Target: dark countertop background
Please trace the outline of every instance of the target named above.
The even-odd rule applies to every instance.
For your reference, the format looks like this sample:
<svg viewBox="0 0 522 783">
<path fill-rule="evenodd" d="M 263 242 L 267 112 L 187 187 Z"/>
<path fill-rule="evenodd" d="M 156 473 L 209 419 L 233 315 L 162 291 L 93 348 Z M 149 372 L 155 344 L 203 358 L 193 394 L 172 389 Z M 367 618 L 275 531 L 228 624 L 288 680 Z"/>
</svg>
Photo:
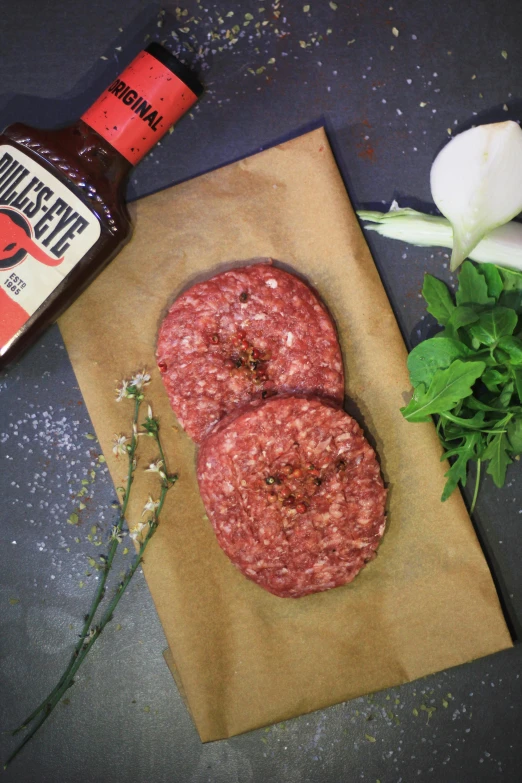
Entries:
<svg viewBox="0 0 522 783">
<path fill-rule="evenodd" d="M 505 0 L 432 3 L 428 0 L 379 0 L 278 2 L 187 2 L 188 14 L 176 21 L 176 4 L 150 5 L 136 0 L 2 3 L 0 124 L 17 120 L 54 127 L 76 118 L 142 47 L 146 35 L 178 45 L 171 35 L 176 26 L 190 29 L 180 37 L 201 43 L 207 94 L 193 112 L 132 173 L 128 199 L 134 199 L 244 156 L 324 123 L 354 206 L 388 206 L 394 197 L 403 205 L 430 205 L 429 174 L 432 160 L 449 135 L 475 122 L 522 118 L 520 97 L 522 4 Z M 521 647 L 405 685 L 226 741 L 202 746 L 162 657 L 165 640 L 142 574 L 138 574 L 116 617 L 90 655 L 67 698 L 4 776 L 6 783 L 98 782 L 243 783 L 271 780 L 289 783 L 355 781 L 408 783 L 417 779 L 461 783 L 522 780 Z M 66 662 L 94 588 L 87 559 L 106 538 L 115 492 L 90 435 L 92 428 L 56 325 L 0 381 L 0 731 L 17 724 L 55 684 Z M 474 521 L 497 582 L 511 627 L 518 638 L 522 624 L 522 486 L 519 462 L 509 468 L 507 485 L 501 492 L 485 479 Z M 413 248 L 371 235 L 368 240 L 403 333 L 410 346 L 430 331 L 420 293 L 424 271 L 450 280 L 444 252 Z M 73 497 L 86 477 L 90 480 L 80 524 L 72 526 L 65 521 L 76 506 Z M 0 760 L 14 747 L 10 736 L 0 735 Z M 239 24 L 240 39 L 232 46 L 224 31 Z"/>
</svg>

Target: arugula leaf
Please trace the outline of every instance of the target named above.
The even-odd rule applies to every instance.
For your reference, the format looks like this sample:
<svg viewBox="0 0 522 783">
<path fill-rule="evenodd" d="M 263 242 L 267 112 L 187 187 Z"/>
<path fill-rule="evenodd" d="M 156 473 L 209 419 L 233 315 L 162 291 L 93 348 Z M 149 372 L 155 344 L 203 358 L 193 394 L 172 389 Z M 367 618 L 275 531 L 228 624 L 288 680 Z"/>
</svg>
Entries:
<svg viewBox="0 0 522 783">
<path fill-rule="evenodd" d="M 466 399 L 466 403 L 467 407 L 471 410 L 475 410 L 488 412 L 492 412 L 496 414 L 501 413 L 498 409 L 488 404 L 472 395 Z"/>
<path fill-rule="evenodd" d="M 485 411 L 479 411 L 473 416 L 468 418 L 460 417 L 448 412 L 441 413 L 441 417 L 446 421 L 458 426 L 458 430 L 461 438 L 464 433 L 462 433 L 462 429 L 467 430 L 467 429 L 472 430 L 476 429 L 479 430 L 484 426 Z"/>
<path fill-rule="evenodd" d="M 517 455 L 522 454 L 522 416 L 520 415 L 511 420 L 508 425 L 507 430 L 508 439 L 510 444 L 513 455 Z"/>
<path fill-rule="evenodd" d="M 425 274 L 422 291 L 422 295 L 427 304 L 427 311 L 436 318 L 440 325 L 446 325 L 455 307 L 447 287 L 444 283 L 431 275 Z"/>
<path fill-rule="evenodd" d="M 510 379 L 509 371 L 503 372 L 490 366 L 482 375 L 481 380 L 489 391 L 496 393 L 498 392 L 498 385 Z"/>
<path fill-rule="evenodd" d="M 470 305 L 460 305 L 454 309 L 447 324 L 457 330 L 461 328 L 477 322 L 479 319 L 480 315 L 474 307 Z"/>
<path fill-rule="evenodd" d="M 515 329 L 518 321 L 518 316 L 514 310 L 499 306 L 494 307 L 496 308 L 480 313 L 478 323 L 473 324 L 469 330 L 471 335 L 482 344 L 490 346 L 496 343 L 501 337 L 511 335 Z"/>
<path fill-rule="evenodd" d="M 522 273 L 515 270 L 502 267 L 497 267 L 503 283 L 503 291 L 522 290 Z"/>
<path fill-rule="evenodd" d="M 461 270 L 458 277 L 459 287 L 456 293 L 456 301 L 457 305 L 470 304 L 487 305 L 492 304 L 496 301 L 488 293 L 488 286 L 485 278 L 475 267 L 470 261 L 465 261 L 462 265 Z"/>
<path fill-rule="evenodd" d="M 499 339 L 498 346 L 500 348 L 508 354 L 511 364 L 518 365 L 522 365 L 522 340 L 516 337 L 510 336 L 506 336 Z"/>
<path fill-rule="evenodd" d="M 439 280 L 429 275 L 425 276 L 423 291 L 429 311 L 444 328 L 438 335 L 418 345 L 408 357 L 408 367 L 414 391 L 410 403 L 401 409 L 403 416 L 411 422 L 426 421 L 433 415 L 438 416 L 437 431 L 445 450 L 444 457 L 452 460 L 442 498 L 446 500 L 459 483 L 465 486 L 469 461 L 476 461 L 477 465 L 473 510 L 479 485 L 482 459 L 488 463 L 487 470 L 499 488 L 504 484 L 507 467 L 515 456 L 522 453 L 522 331 L 516 332 L 522 325 L 522 273 L 485 263 L 476 267 L 467 260 L 459 275 L 459 284 L 454 301 L 448 288 Z"/>
<path fill-rule="evenodd" d="M 512 308 L 518 313 L 522 313 L 522 273 L 513 270 L 502 268 L 498 268 L 499 273 L 503 282 L 503 291 L 498 301 L 500 305 Z"/>
<path fill-rule="evenodd" d="M 422 383 L 429 386 L 437 369 L 446 369 L 456 358 L 465 358 L 473 352 L 460 341 L 444 337 L 437 337 L 428 339 L 416 346 L 408 356 L 407 362 L 411 383 L 415 387 Z"/>
<path fill-rule="evenodd" d="M 442 503 L 448 499 L 456 488 L 459 482 L 464 486 L 466 485 L 467 475 L 467 467 L 470 460 L 478 458 L 481 441 L 481 437 L 480 433 L 472 432 L 465 435 L 461 446 L 445 453 L 441 459 L 443 460 L 456 455 L 456 459 L 445 474 L 447 480 L 441 498 Z"/>
<path fill-rule="evenodd" d="M 522 402 L 522 368 L 518 367 L 512 368 L 512 374 L 514 378 L 516 390 L 518 395 L 519 401 Z"/>
<path fill-rule="evenodd" d="M 413 397 L 408 405 L 401 409 L 404 418 L 413 422 L 427 421 L 431 415 L 450 410 L 458 402 L 472 393 L 472 386 L 485 369 L 485 363 L 480 361 L 476 362 L 463 362 L 457 358 L 447 369 L 437 370 L 427 390 L 424 384 L 420 384 L 414 391 Z"/>
<path fill-rule="evenodd" d="M 509 407 L 514 392 L 515 386 L 515 381 L 508 381 L 503 388 L 498 398 L 497 404 L 500 408 L 505 409 Z"/>
<path fill-rule="evenodd" d="M 498 267 L 490 263 L 481 263 L 475 270 L 486 279 L 488 293 L 497 303 L 504 288 L 503 281 L 500 273 Z"/>
<path fill-rule="evenodd" d="M 483 455 L 483 460 L 489 460 L 487 473 L 492 476 L 495 485 L 499 488 L 503 487 L 507 467 L 512 461 L 508 454 L 508 450 L 510 446 L 507 436 L 505 432 L 500 432 L 492 437 Z"/>
</svg>

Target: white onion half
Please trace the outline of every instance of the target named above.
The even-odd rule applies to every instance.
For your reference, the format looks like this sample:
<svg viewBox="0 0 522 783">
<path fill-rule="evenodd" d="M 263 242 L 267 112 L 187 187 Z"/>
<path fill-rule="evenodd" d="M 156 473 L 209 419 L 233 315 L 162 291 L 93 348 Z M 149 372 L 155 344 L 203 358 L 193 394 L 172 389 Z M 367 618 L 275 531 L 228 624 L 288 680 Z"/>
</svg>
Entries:
<svg viewBox="0 0 522 783">
<path fill-rule="evenodd" d="M 450 269 L 455 270 L 489 232 L 506 223 L 522 211 L 522 131 L 518 124 L 512 121 L 478 126 L 456 136 L 436 157 L 431 170 L 431 190 L 434 201 L 440 211 L 450 221 L 453 231 L 453 246 Z"/>
</svg>

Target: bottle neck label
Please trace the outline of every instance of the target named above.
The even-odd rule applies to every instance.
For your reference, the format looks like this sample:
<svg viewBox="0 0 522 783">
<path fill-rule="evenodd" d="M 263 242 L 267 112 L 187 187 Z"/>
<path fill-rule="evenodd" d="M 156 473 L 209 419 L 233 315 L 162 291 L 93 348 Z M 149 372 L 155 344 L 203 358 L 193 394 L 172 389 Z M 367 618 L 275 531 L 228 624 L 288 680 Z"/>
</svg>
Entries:
<svg viewBox="0 0 522 783">
<path fill-rule="evenodd" d="M 0 148 L 0 356 L 7 350 L 25 324 L 99 239 L 101 232 L 99 220 L 79 198 L 45 168 L 24 153 L 9 144 L 2 144 Z"/>
<path fill-rule="evenodd" d="M 188 86 L 165 66 L 149 53 L 143 51 L 105 91 L 95 103 L 80 118 L 98 133 L 133 165 L 137 164 L 168 130 L 196 101 L 197 97 Z"/>
</svg>

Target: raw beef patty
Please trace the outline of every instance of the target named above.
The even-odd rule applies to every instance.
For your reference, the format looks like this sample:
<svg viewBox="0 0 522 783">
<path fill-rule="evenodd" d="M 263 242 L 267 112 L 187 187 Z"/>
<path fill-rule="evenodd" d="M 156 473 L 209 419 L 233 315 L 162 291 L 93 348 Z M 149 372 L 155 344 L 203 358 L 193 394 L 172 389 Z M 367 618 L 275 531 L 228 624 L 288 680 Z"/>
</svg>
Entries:
<svg viewBox="0 0 522 783">
<path fill-rule="evenodd" d="M 307 394 L 326 398 L 341 405 L 344 393 L 344 380 L 342 360 L 334 324 L 324 306 L 310 288 L 295 276 L 268 263 L 262 263 L 227 271 L 195 285 L 180 296 L 172 305 L 160 328 L 157 345 L 157 361 L 173 409 L 180 423 L 193 440 L 200 443 L 218 421 L 234 409 L 252 400 L 262 400 L 279 393 Z"/>
<path fill-rule="evenodd" d="M 385 491 L 376 456 L 355 420 L 341 410 L 320 400 L 282 395 L 269 399 L 262 405 L 233 413 L 221 422 L 201 446 L 198 459 L 198 482 L 207 513 L 223 550 L 244 575 L 277 596 L 298 597 L 349 583 L 373 556 L 385 529 Z"/>
</svg>

